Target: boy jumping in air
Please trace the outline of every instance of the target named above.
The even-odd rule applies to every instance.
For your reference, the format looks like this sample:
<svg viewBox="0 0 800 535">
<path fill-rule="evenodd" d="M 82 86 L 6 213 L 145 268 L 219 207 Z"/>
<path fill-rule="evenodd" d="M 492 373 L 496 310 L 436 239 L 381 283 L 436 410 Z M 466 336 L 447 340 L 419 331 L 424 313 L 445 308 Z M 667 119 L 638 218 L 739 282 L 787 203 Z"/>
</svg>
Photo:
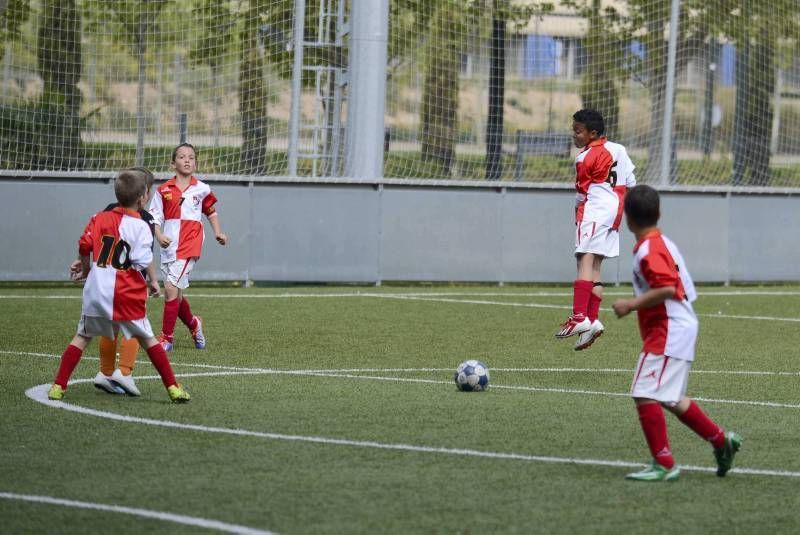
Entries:
<svg viewBox="0 0 800 535">
<path fill-rule="evenodd" d="M 627 225 L 638 241 L 634 247 L 633 284 L 635 297 L 617 300 L 613 306 L 614 313 L 620 318 L 635 310 L 637 314 L 643 345 L 636 368 L 631 391 L 652 459 L 651 465 L 639 472 L 628 474 L 627 479 L 642 481 L 674 481 L 680 476 L 669 443 L 663 407 L 677 416 L 680 421 L 713 446 L 717 467 L 716 475 L 723 478 L 731 468 L 735 454 L 741 448 L 742 438 L 734 432 L 726 432 L 705 414 L 695 402 L 686 396 L 688 377 L 694 355 L 699 323 L 691 305 L 696 298 L 695 287 L 683 258 L 675 244 L 661 233 L 657 225 L 660 214 L 660 201 L 657 191 L 647 185 L 638 185 L 626 194 L 624 205 Z"/>
<path fill-rule="evenodd" d="M 575 146 L 583 150 L 576 156 L 576 203 L 575 208 L 576 224 L 575 255 L 577 262 L 577 276 L 573 286 L 573 313 L 561 326 L 555 337 L 562 338 L 578 335 L 574 350 L 584 350 L 603 334 L 604 326 L 599 320 L 599 311 L 602 298 L 601 266 L 604 259 L 617 257 L 619 253 L 619 227 L 622 215 L 622 203 L 626 189 L 635 186 L 634 167 L 624 146 L 608 141 L 605 135 L 604 119 L 598 111 L 583 108 L 573 115 L 573 139 Z"/>
</svg>

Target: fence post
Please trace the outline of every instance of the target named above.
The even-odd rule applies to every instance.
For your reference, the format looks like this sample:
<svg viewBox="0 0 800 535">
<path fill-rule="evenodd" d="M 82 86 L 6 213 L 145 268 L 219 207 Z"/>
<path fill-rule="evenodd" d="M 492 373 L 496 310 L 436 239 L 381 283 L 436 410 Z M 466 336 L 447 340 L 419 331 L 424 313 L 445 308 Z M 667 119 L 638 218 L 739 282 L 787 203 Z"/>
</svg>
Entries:
<svg viewBox="0 0 800 535">
<path fill-rule="evenodd" d="M 289 122 L 288 161 L 288 174 L 291 178 L 297 176 L 300 110 L 300 102 L 302 90 L 302 81 L 304 54 L 304 34 L 305 0 L 295 0 L 295 6 L 293 34 L 293 63 L 291 93 L 291 102 Z"/>
<path fill-rule="evenodd" d="M 179 115 L 179 144 L 186 143 L 188 138 L 188 118 L 186 112 L 180 112 Z"/>
<path fill-rule="evenodd" d="M 671 11 L 669 32 L 668 59 L 666 86 L 666 94 L 661 153 L 661 185 L 668 185 L 671 181 L 672 149 L 673 115 L 675 92 L 675 79 L 679 15 L 680 11 L 680 0 L 671 0 Z"/>
<path fill-rule="evenodd" d="M 388 0 L 352 0 L 351 17 L 351 37 L 349 59 L 349 87 L 347 129 L 347 142 L 345 176 L 366 179 L 382 178 L 384 158 L 383 151 L 385 97 L 389 9 Z"/>
</svg>

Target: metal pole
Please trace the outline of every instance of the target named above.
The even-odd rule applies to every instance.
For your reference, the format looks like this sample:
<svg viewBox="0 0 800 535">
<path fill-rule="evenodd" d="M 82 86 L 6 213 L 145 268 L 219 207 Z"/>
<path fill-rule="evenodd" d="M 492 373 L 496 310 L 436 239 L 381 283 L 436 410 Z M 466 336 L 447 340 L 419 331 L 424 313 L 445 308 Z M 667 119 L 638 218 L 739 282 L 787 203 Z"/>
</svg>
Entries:
<svg viewBox="0 0 800 535">
<path fill-rule="evenodd" d="M 180 112 L 179 115 L 179 143 L 182 144 L 187 142 L 188 136 L 188 116 L 186 112 Z"/>
<path fill-rule="evenodd" d="M 672 148 L 673 114 L 675 90 L 675 78 L 679 14 L 680 10 L 680 0 L 672 0 L 669 34 L 668 59 L 666 86 L 666 94 L 661 152 L 661 184 L 666 185 L 670 183 L 671 173 L 671 152 Z"/>
<path fill-rule="evenodd" d="M 383 177 L 383 149 L 389 6 L 389 0 L 352 0 L 350 53 L 349 60 L 350 78 L 347 132 L 346 176 L 364 179 L 373 179 Z"/>
<path fill-rule="evenodd" d="M 302 89 L 303 60 L 304 48 L 304 32 L 305 0 L 295 0 L 294 29 L 294 56 L 292 80 L 291 101 L 289 124 L 288 165 L 288 173 L 292 178 L 297 176 L 300 109 L 300 101 Z"/>
<path fill-rule="evenodd" d="M 777 153 L 779 148 L 779 140 L 781 121 L 781 103 L 783 80 L 783 70 L 779 68 L 777 70 L 774 89 L 773 102 L 774 112 L 771 135 L 770 152 L 773 155 Z"/>
</svg>

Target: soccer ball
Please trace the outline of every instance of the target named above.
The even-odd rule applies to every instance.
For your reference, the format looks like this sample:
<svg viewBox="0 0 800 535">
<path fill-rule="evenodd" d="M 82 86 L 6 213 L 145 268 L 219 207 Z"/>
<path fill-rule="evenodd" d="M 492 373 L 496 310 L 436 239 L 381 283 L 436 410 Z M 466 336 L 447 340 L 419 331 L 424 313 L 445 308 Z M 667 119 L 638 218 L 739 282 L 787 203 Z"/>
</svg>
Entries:
<svg viewBox="0 0 800 535">
<path fill-rule="evenodd" d="M 462 362 L 457 368 L 454 375 L 454 381 L 458 389 L 462 391 L 481 391 L 488 388 L 490 377 L 488 367 L 480 361 L 472 359 Z"/>
</svg>

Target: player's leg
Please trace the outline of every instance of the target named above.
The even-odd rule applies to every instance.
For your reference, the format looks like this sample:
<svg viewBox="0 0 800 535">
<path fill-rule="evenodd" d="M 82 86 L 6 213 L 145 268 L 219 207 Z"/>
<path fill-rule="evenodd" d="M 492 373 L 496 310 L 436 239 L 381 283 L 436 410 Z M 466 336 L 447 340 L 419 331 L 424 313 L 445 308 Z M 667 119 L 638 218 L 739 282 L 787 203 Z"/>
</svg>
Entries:
<svg viewBox="0 0 800 535">
<path fill-rule="evenodd" d="M 126 392 L 112 382 L 112 376 L 116 366 L 117 340 L 103 336 L 99 336 L 99 346 L 100 368 L 93 382 L 94 386 L 99 389 L 111 394 L 123 394 Z"/>
<path fill-rule="evenodd" d="M 699 405 L 689 398 L 684 397 L 681 401 L 673 406 L 665 407 L 677 416 L 680 421 L 713 446 L 715 458 L 718 466 L 717 475 L 721 477 L 725 476 L 732 466 L 735 454 L 741 447 L 743 440 L 737 433 L 724 431 L 719 425 L 706 415 Z"/>
<path fill-rule="evenodd" d="M 133 396 L 140 396 L 141 392 L 136 385 L 133 376 L 131 374 L 138 350 L 139 344 L 135 338 L 122 337 L 120 341 L 120 367 L 114 370 L 111 380 L 114 385 L 122 389 L 123 393 Z M 130 332 L 125 336 L 131 336 Z"/>
<path fill-rule="evenodd" d="M 162 329 L 160 340 L 166 351 L 171 350 L 173 340 L 175 324 L 180 314 L 180 309 L 182 297 L 182 291 L 186 289 L 189 285 L 189 276 L 196 262 L 195 258 L 189 259 L 180 259 L 162 266 L 162 270 L 164 274 L 165 302 Z"/>
<path fill-rule="evenodd" d="M 202 318 L 193 314 L 188 301 L 181 291 L 179 299 L 179 317 L 186 327 L 190 330 L 197 349 L 205 349 L 205 338 L 202 327 Z"/>
<path fill-rule="evenodd" d="M 675 462 L 670 449 L 665 417 L 661 406 L 657 401 L 643 398 L 634 398 L 642 430 L 652 458 L 651 464 L 641 471 L 626 475 L 626 479 L 641 481 L 667 481 L 676 480 L 679 476 L 679 469 L 675 466 Z"/>
<path fill-rule="evenodd" d="M 119 368 L 123 375 L 127 376 L 131 375 L 135 365 L 140 344 L 136 338 L 127 339 L 123 338 L 120 342 L 119 347 Z"/>
<path fill-rule="evenodd" d="M 164 282 L 164 290 L 165 298 L 162 321 L 162 331 L 159 340 L 166 351 L 171 350 L 173 340 L 175 324 L 177 320 L 179 309 L 179 289 L 169 277 L 165 277 Z"/>
<path fill-rule="evenodd" d="M 640 353 L 631 387 L 631 396 L 634 400 L 642 429 L 652 460 L 651 465 L 639 472 L 628 474 L 625 478 L 641 481 L 669 481 L 677 479 L 679 475 L 670 447 L 665 418 L 661 403 L 677 403 L 684 395 L 688 367 L 683 363 L 662 355 L 647 353 Z"/>
<path fill-rule="evenodd" d="M 48 393 L 48 398 L 52 400 L 62 400 L 67 389 L 67 385 L 70 377 L 81 358 L 83 352 L 90 341 L 92 337 L 76 334 L 62 354 L 58 369 L 53 384 Z"/>
<path fill-rule="evenodd" d="M 154 336 L 149 322 L 146 317 L 139 320 L 121 322 L 121 326 L 126 336 L 136 338 L 141 345 L 146 351 L 150 360 L 159 374 L 165 387 L 166 387 L 171 400 L 175 402 L 184 402 L 189 401 L 189 395 L 177 382 L 168 357 L 166 351 L 162 345 Z"/>
<path fill-rule="evenodd" d="M 590 253 L 581 252 L 583 253 L 576 253 L 577 273 L 577 277 L 573 284 L 573 312 L 565 322 L 560 326 L 559 330 L 555 335 L 559 338 L 564 338 L 582 333 L 590 329 L 591 323 L 587 317 L 589 298 L 592 290 L 591 269 L 594 255 Z"/>
<path fill-rule="evenodd" d="M 600 305 L 602 301 L 603 287 L 601 280 L 601 269 L 604 256 L 594 254 L 592 264 L 592 289 L 589 298 L 587 309 L 587 317 L 591 323 L 591 328 L 579 334 L 575 346 L 575 350 L 584 350 L 591 346 L 604 332 L 604 326 L 599 319 L 599 315 Z"/>
</svg>

